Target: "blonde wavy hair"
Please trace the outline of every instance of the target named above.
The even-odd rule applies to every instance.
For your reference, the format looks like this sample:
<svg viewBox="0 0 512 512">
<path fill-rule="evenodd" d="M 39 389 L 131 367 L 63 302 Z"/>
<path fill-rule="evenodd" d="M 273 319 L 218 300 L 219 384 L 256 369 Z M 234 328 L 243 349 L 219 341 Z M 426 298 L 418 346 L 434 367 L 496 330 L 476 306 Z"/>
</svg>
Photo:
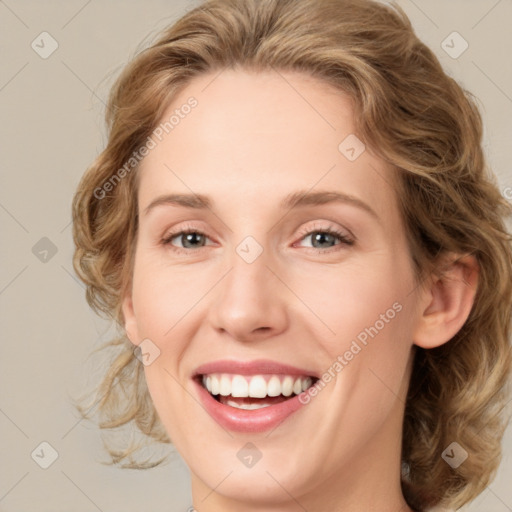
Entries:
<svg viewBox="0 0 512 512">
<path fill-rule="evenodd" d="M 501 458 L 501 440 L 508 420 L 503 413 L 509 390 L 511 363 L 512 255 L 511 238 L 503 221 L 512 214 L 512 206 L 501 196 L 494 177 L 486 165 L 481 144 L 483 123 L 474 97 L 446 74 L 432 51 L 419 40 L 401 7 L 367 0 L 209 0 L 196 7 L 163 32 L 152 46 L 140 52 L 125 68 L 112 89 L 106 111 L 108 144 L 83 177 L 73 200 L 74 269 L 87 286 L 87 301 L 96 312 L 114 319 L 120 335 L 108 344 L 118 350 L 95 394 L 94 405 L 102 428 L 111 429 L 132 423 L 150 439 L 170 443 L 151 400 L 144 378 L 143 368 L 124 332 L 121 299 L 130 286 L 137 231 L 137 167 L 126 175 L 107 193 L 97 194 L 153 132 L 170 102 L 195 76 L 234 67 L 256 70 L 298 71 L 323 80 L 349 95 L 356 105 L 356 133 L 380 158 L 392 164 L 398 174 L 400 207 L 404 219 L 418 282 L 433 272 L 442 272 L 439 258 L 449 252 L 475 255 L 480 269 L 478 288 L 471 314 L 461 330 L 447 344 L 428 350 L 417 347 L 405 410 L 402 453 L 402 491 L 411 508 L 421 511 L 436 505 L 459 507 L 476 497 L 494 477 Z M 134 445 L 108 449 L 114 463 L 127 462 L 122 467 L 149 467 L 161 462 L 138 462 L 133 459 Z M 443 450 L 455 440 L 470 454 L 461 466 L 454 470 L 441 457 Z M 91 408 L 78 405 L 84 417 L 92 417 Z"/>
</svg>

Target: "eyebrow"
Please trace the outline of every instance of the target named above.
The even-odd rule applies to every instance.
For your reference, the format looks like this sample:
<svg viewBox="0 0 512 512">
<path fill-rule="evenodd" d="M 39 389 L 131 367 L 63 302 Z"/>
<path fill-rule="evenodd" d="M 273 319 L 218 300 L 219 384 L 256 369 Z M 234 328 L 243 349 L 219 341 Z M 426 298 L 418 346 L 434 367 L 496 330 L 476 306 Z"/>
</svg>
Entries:
<svg viewBox="0 0 512 512">
<path fill-rule="evenodd" d="M 337 203 L 348 204 L 360 208 L 379 220 L 377 213 L 367 204 L 357 197 L 343 193 L 331 191 L 321 191 L 311 192 L 302 190 L 292 193 L 284 197 L 278 206 L 284 210 L 292 210 L 308 206 L 318 206 L 330 203 Z M 152 209 L 162 205 L 170 205 L 202 210 L 212 208 L 212 202 L 208 196 L 197 194 L 166 194 L 156 198 L 145 208 L 144 213 L 146 216 Z"/>
</svg>

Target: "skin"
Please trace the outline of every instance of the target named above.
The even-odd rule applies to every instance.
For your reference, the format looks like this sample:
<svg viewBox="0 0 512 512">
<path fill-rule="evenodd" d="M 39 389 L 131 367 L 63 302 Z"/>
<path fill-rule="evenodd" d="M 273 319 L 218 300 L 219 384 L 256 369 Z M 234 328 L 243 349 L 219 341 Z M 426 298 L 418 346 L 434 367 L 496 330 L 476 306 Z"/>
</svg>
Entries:
<svg viewBox="0 0 512 512">
<path fill-rule="evenodd" d="M 201 512 L 230 511 L 355 511 L 410 512 L 400 490 L 400 455 L 403 413 L 415 345 L 430 348 L 446 342 L 460 329 L 469 314 L 477 282 L 477 265 L 469 256 L 447 267 L 446 277 L 427 280 L 423 286 L 416 286 L 404 225 L 398 210 L 393 171 L 367 149 L 352 162 L 338 150 L 338 144 L 354 131 L 354 112 L 349 97 L 304 74 L 228 70 L 196 78 L 177 96 L 162 119 L 166 119 L 192 95 L 199 103 L 145 158 L 140 168 L 139 201 L 139 231 L 136 247 L 132 289 L 123 301 L 126 333 L 135 345 L 148 337 L 162 352 L 144 371 L 155 407 L 172 441 L 190 469 L 194 508 Z M 198 402 L 191 375 L 200 364 L 220 359 L 271 359 L 322 373 L 347 351 L 357 335 L 372 325 L 396 302 L 403 308 L 309 403 L 270 432 L 251 434 L 225 431 L 207 413 Z M 301 190 L 342 192 L 360 199 L 374 210 L 375 216 L 354 204 L 338 203 L 302 207 L 293 211 L 279 209 L 279 202 L 289 193 Z M 167 193 L 202 194 L 211 197 L 212 209 L 199 210 L 165 203 L 145 211 L 156 198 Z M 249 235 L 261 245 L 263 253 L 250 265 L 236 253 L 236 247 Z M 309 233 L 332 227 L 356 239 L 351 246 L 331 237 L 319 243 Z M 256 445 L 263 457 L 249 469 L 236 456 L 248 441 Z M 170 231 L 191 228 L 206 235 L 187 246 L 187 240 L 177 235 L 167 246 L 161 241 Z"/>
</svg>

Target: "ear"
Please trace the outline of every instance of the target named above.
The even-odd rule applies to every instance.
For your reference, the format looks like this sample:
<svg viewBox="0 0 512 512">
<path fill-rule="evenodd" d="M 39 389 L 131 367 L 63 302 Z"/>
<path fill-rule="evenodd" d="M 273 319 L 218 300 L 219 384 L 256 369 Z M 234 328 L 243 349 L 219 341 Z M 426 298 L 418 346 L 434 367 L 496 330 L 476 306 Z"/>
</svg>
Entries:
<svg viewBox="0 0 512 512">
<path fill-rule="evenodd" d="M 417 324 L 413 340 L 415 345 L 427 349 L 439 346 L 449 341 L 462 328 L 468 317 L 474 302 L 478 281 L 479 268 L 475 257 L 471 255 L 460 256 L 451 253 L 442 259 L 441 263 L 443 268 L 439 276 L 432 276 L 427 286 L 423 288 L 422 297 L 420 301 L 421 315 Z"/>
<path fill-rule="evenodd" d="M 128 338 L 133 344 L 138 346 L 140 342 L 136 318 L 133 306 L 131 291 L 132 290 L 128 290 L 125 295 L 122 302 L 122 309 L 124 320 L 124 327 Z"/>
</svg>

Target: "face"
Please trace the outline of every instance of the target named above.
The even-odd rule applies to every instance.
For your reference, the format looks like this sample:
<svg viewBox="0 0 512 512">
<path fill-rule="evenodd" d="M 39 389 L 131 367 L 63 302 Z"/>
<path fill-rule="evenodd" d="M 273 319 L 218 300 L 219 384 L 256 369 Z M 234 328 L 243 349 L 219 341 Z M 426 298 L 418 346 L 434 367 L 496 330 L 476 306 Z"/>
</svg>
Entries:
<svg viewBox="0 0 512 512">
<path fill-rule="evenodd" d="M 354 112 L 349 98 L 326 84 L 298 73 L 257 73 L 229 70 L 196 78 L 174 100 L 161 122 L 167 121 L 179 108 L 180 120 L 149 152 L 141 165 L 138 195 L 139 221 L 131 294 L 123 302 L 127 333 L 133 343 L 151 344 L 145 376 L 154 404 L 170 438 L 191 470 L 193 492 L 213 493 L 207 501 L 220 503 L 228 499 L 274 503 L 291 501 L 290 496 L 304 504 L 321 494 L 325 501 L 340 480 L 359 487 L 362 473 L 375 491 L 390 474 L 399 477 L 402 416 L 410 369 L 412 341 L 417 315 L 417 298 L 407 241 L 398 208 L 392 170 L 361 145 L 354 133 Z M 198 101 L 193 109 L 180 109 L 191 96 Z"/>
</svg>

